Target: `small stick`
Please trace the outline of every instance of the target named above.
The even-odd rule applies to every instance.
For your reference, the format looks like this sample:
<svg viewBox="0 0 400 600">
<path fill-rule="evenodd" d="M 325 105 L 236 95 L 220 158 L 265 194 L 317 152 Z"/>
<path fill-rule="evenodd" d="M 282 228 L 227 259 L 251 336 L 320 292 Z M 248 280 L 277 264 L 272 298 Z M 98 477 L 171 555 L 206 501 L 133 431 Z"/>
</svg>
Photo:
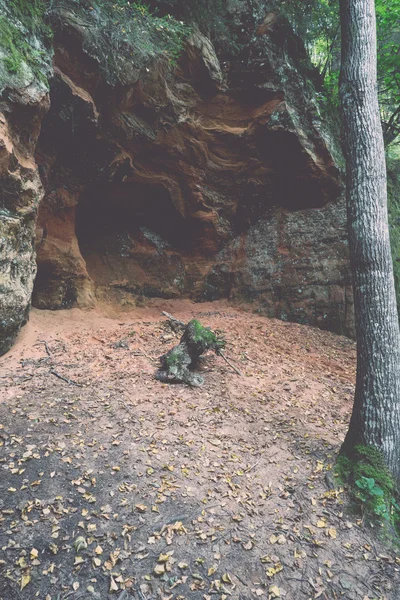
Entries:
<svg viewBox="0 0 400 600">
<path fill-rule="evenodd" d="M 227 358 L 223 353 L 223 352 L 219 350 L 217 353 L 217 355 L 221 356 L 224 360 L 239 376 L 243 376 L 242 372 L 233 365 Z"/>
<path fill-rule="evenodd" d="M 71 385 L 74 385 L 79 387 L 83 387 L 83 385 L 72 380 L 61 375 L 56 371 L 53 369 L 51 369 L 50 372 L 53 375 L 67 383 Z"/>
<path fill-rule="evenodd" d="M 186 324 L 178 319 L 174 317 L 168 313 L 164 311 L 162 311 L 162 315 L 167 317 L 170 320 L 182 326 L 186 327 Z"/>
<path fill-rule="evenodd" d="M 248 473 L 259 464 L 261 459 L 259 460 L 251 466 L 244 470 L 245 473 Z"/>
<path fill-rule="evenodd" d="M 51 358 L 51 353 L 48 345 L 46 341 L 44 340 L 38 340 L 39 342 L 44 344 L 46 350 L 47 356 Z"/>
</svg>

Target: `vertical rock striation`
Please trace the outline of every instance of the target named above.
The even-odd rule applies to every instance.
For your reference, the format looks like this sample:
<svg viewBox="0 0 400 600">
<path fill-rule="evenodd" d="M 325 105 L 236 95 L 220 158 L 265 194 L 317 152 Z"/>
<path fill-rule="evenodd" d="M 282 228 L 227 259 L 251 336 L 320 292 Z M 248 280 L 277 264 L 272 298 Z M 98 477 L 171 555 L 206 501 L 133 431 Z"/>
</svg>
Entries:
<svg viewBox="0 0 400 600">
<path fill-rule="evenodd" d="M 48 107 L 48 93 L 42 86 L 31 85 L 23 89 L 4 89 L 0 103 L 0 355 L 10 348 L 21 326 L 27 320 L 36 270 L 34 246 L 35 228 L 38 205 L 43 196 L 43 189 L 34 157 L 34 153 L 40 130 L 41 121 Z"/>
</svg>

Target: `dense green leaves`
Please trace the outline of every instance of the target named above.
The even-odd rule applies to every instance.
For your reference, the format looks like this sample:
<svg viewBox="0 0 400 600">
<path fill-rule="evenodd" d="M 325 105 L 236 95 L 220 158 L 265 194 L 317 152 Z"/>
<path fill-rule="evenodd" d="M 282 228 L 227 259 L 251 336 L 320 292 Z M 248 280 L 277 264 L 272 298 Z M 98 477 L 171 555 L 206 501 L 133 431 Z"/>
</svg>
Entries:
<svg viewBox="0 0 400 600">
<path fill-rule="evenodd" d="M 284 11 L 300 36 L 304 39 L 313 62 L 320 72 L 323 84 L 323 90 L 331 102 L 338 104 L 338 84 L 340 65 L 340 48 L 339 5 L 338 0 L 308 0 L 302 4 L 295 0 L 287 0 L 284 4 Z M 378 82 L 382 121 L 386 145 L 392 143 L 400 135 L 400 0 L 376 0 L 377 33 L 378 41 Z"/>
</svg>

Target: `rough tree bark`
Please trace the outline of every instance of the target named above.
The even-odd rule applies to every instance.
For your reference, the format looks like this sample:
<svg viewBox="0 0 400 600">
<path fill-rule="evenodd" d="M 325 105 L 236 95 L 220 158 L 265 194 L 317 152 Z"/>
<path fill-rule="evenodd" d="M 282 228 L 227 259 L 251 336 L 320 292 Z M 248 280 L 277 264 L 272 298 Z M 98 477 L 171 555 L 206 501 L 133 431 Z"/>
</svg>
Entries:
<svg viewBox="0 0 400 600">
<path fill-rule="evenodd" d="M 353 276 L 355 299 L 357 350 L 357 376 L 354 406 L 349 429 L 342 449 L 347 455 L 356 444 L 372 445 L 382 452 L 389 469 L 398 483 L 400 482 L 400 337 L 388 227 L 386 173 L 384 147 L 378 102 L 376 63 L 376 29 L 374 0 L 340 0 L 342 32 L 342 62 L 340 88 L 347 167 L 347 200 L 350 253 Z"/>
</svg>

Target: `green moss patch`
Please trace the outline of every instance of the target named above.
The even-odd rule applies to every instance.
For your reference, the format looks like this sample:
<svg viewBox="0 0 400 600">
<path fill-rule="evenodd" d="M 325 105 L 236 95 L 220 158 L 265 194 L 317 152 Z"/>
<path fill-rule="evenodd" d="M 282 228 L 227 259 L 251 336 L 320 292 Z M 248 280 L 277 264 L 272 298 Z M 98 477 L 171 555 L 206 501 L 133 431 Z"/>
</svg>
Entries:
<svg viewBox="0 0 400 600">
<path fill-rule="evenodd" d="M 191 323 L 193 327 L 193 332 L 192 337 L 194 342 L 203 344 L 204 346 L 217 349 L 220 348 L 222 349 L 225 345 L 223 340 L 217 337 L 217 336 L 210 328 L 202 326 L 199 321 L 194 319 Z"/>
<path fill-rule="evenodd" d="M 397 534 L 400 534 L 400 507 L 398 503 L 398 492 L 394 481 L 386 466 L 381 452 L 374 447 L 357 445 L 350 455 L 340 455 L 336 463 L 335 476 L 340 484 L 347 485 L 352 497 L 360 506 L 363 512 L 370 522 L 376 522 L 394 528 Z"/>
<path fill-rule="evenodd" d="M 41 0 L 9 0 L 0 15 L 0 47 L 6 56 L 3 60 L 5 68 L 10 74 L 19 74 L 23 71 L 24 65 L 27 65 L 34 75 L 40 80 L 47 81 L 43 73 L 42 66 L 47 54 L 42 45 L 48 43 L 51 38 L 51 29 L 45 22 L 46 4 Z"/>
<path fill-rule="evenodd" d="M 55 27 L 60 21 L 59 8 L 64 8 L 72 12 L 78 23 L 83 23 L 85 28 L 85 47 L 89 54 L 97 59 L 105 77 L 109 83 L 114 84 L 118 81 L 125 83 L 131 80 L 133 71 L 137 73 L 142 69 L 149 67 L 154 59 L 163 59 L 164 64 L 174 66 L 177 62 L 183 50 L 187 38 L 191 32 L 191 28 L 182 21 L 178 20 L 168 14 L 159 17 L 151 11 L 147 3 L 141 1 L 115 0 L 94 0 L 90 3 L 76 2 L 72 0 L 60 0 L 55 9 L 50 12 L 50 19 Z"/>
</svg>

